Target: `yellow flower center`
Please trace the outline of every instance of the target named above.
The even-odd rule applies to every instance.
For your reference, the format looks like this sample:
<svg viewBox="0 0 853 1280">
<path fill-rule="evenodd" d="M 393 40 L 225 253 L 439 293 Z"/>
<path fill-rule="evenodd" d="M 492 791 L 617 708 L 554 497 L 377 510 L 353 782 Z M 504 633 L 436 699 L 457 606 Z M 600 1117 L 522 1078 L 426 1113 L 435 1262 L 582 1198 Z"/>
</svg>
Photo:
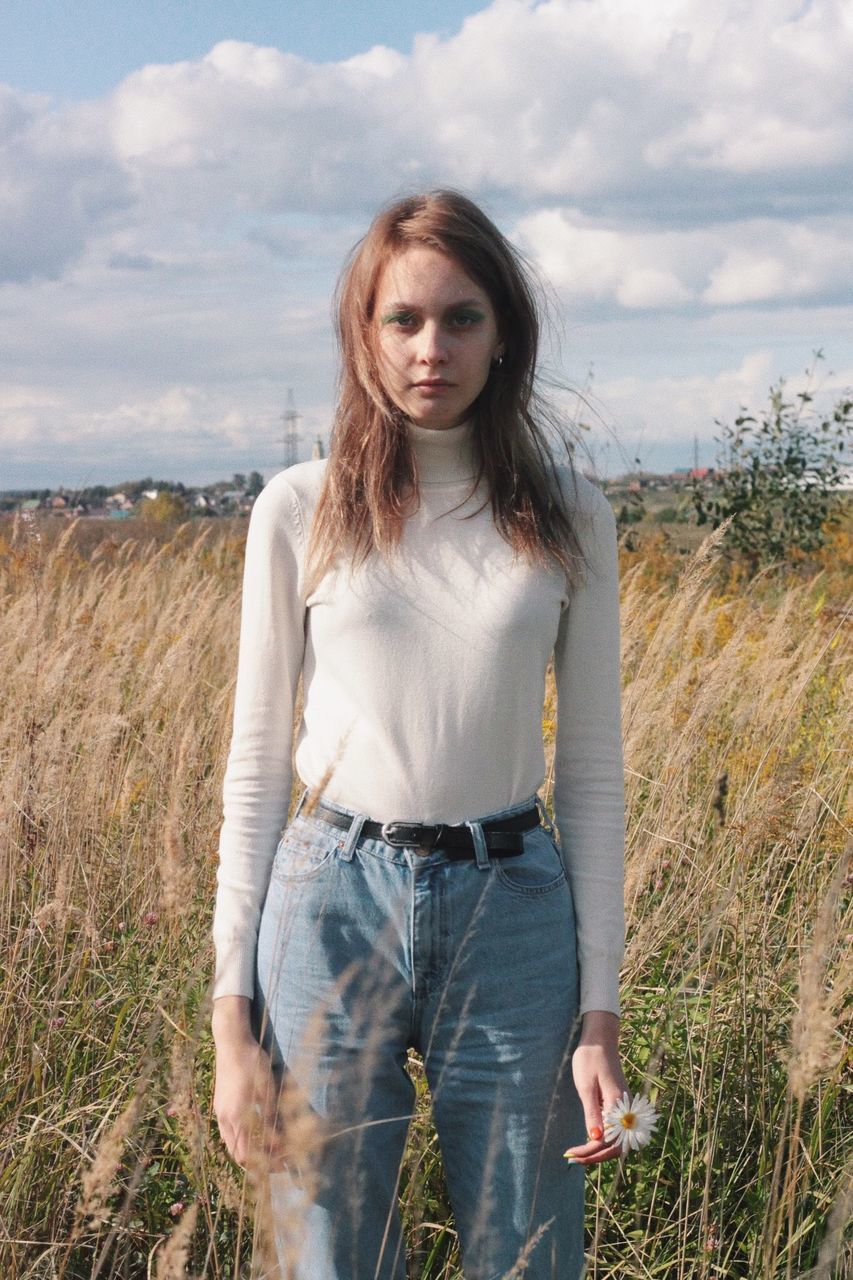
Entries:
<svg viewBox="0 0 853 1280">
<path fill-rule="evenodd" d="M 637 1117 L 635 1113 L 629 1111 L 623 1113 L 620 1118 L 620 1123 L 623 1128 L 631 1130 L 637 1127 Z"/>
</svg>

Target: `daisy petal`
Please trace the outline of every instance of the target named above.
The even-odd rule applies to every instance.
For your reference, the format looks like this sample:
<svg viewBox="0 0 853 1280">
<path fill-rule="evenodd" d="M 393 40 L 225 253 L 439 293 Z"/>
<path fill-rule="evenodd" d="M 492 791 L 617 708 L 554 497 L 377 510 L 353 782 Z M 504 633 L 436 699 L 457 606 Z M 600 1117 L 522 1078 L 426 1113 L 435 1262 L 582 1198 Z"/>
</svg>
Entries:
<svg viewBox="0 0 853 1280">
<path fill-rule="evenodd" d="M 625 1090 L 619 1100 L 607 1106 L 603 1111 L 604 1129 L 607 1142 L 618 1144 L 623 1154 L 633 1150 L 637 1150 L 648 1142 L 659 1119 L 657 1112 L 647 1097 L 638 1092 L 633 1096 Z"/>
</svg>

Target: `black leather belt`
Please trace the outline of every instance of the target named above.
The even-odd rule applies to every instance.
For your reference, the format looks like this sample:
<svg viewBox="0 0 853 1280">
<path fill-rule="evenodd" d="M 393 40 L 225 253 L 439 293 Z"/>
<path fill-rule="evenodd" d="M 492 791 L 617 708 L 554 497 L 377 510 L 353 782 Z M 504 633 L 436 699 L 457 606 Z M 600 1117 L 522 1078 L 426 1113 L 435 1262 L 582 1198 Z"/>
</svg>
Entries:
<svg viewBox="0 0 853 1280">
<path fill-rule="evenodd" d="M 404 821 L 379 822 L 366 820 L 360 832 L 366 838 L 382 840 L 395 847 L 410 847 L 423 855 L 440 848 L 451 859 L 462 859 L 475 857 L 475 850 L 472 832 L 466 825 L 430 825 Z M 482 826 L 487 850 L 496 857 L 512 857 L 523 853 L 523 833 L 540 825 L 539 812 L 535 805 L 521 814 L 485 822 Z M 309 800 L 305 816 L 315 816 L 340 829 L 347 830 L 352 826 L 353 818 L 318 801 L 312 805 Z"/>
</svg>

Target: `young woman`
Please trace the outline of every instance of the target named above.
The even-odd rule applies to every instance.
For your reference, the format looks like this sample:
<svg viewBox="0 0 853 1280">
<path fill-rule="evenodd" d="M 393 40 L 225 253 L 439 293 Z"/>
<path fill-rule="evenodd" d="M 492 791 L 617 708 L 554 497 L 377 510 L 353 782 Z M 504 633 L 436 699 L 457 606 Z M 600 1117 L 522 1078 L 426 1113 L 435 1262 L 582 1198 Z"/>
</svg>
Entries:
<svg viewBox="0 0 853 1280">
<path fill-rule="evenodd" d="M 337 298 L 341 372 L 330 459 L 293 466 L 272 478 L 254 505 L 247 540 L 233 737 L 226 770 L 214 934 L 215 1109 L 224 1142 L 237 1163 L 246 1164 L 253 1132 L 269 1156 L 281 1273 L 304 1280 L 403 1280 L 406 1265 L 395 1197 L 415 1089 L 404 1067 L 410 1046 L 423 1055 L 467 1280 L 493 1280 L 525 1260 L 527 1280 L 573 1280 L 582 1270 L 583 1166 L 617 1154 L 603 1139 L 602 1110 L 626 1088 L 618 1056 L 618 976 L 623 944 L 623 781 L 620 740 L 619 641 L 615 522 L 605 497 L 550 450 L 534 382 L 539 326 L 533 290 L 517 254 L 480 208 L 456 192 L 439 191 L 398 201 L 379 213 L 345 268 Z M 560 842 L 536 794 L 544 779 L 542 716 L 546 669 L 552 656 L 559 702 L 553 797 Z M 297 1148 L 267 1083 L 291 1085 L 308 1106 L 313 1136 Z M 306 790 L 288 828 L 292 735 L 299 680 L 304 698 L 294 763 Z"/>
</svg>

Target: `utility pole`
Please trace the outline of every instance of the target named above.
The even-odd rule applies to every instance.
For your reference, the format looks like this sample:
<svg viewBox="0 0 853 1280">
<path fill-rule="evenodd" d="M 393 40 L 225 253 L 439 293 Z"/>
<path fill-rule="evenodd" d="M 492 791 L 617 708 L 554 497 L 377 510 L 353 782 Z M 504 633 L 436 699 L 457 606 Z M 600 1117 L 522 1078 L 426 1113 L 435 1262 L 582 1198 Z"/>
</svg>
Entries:
<svg viewBox="0 0 853 1280">
<path fill-rule="evenodd" d="M 699 467 L 699 453 L 698 434 L 694 434 L 693 459 L 693 467 L 694 471 L 698 471 Z"/>
<path fill-rule="evenodd" d="M 298 451 L 299 435 L 297 427 L 300 417 L 295 408 L 293 392 L 290 387 L 287 392 L 287 407 L 281 419 L 284 425 L 284 467 L 290 467 L 298 461 Z"/>
</svg>

